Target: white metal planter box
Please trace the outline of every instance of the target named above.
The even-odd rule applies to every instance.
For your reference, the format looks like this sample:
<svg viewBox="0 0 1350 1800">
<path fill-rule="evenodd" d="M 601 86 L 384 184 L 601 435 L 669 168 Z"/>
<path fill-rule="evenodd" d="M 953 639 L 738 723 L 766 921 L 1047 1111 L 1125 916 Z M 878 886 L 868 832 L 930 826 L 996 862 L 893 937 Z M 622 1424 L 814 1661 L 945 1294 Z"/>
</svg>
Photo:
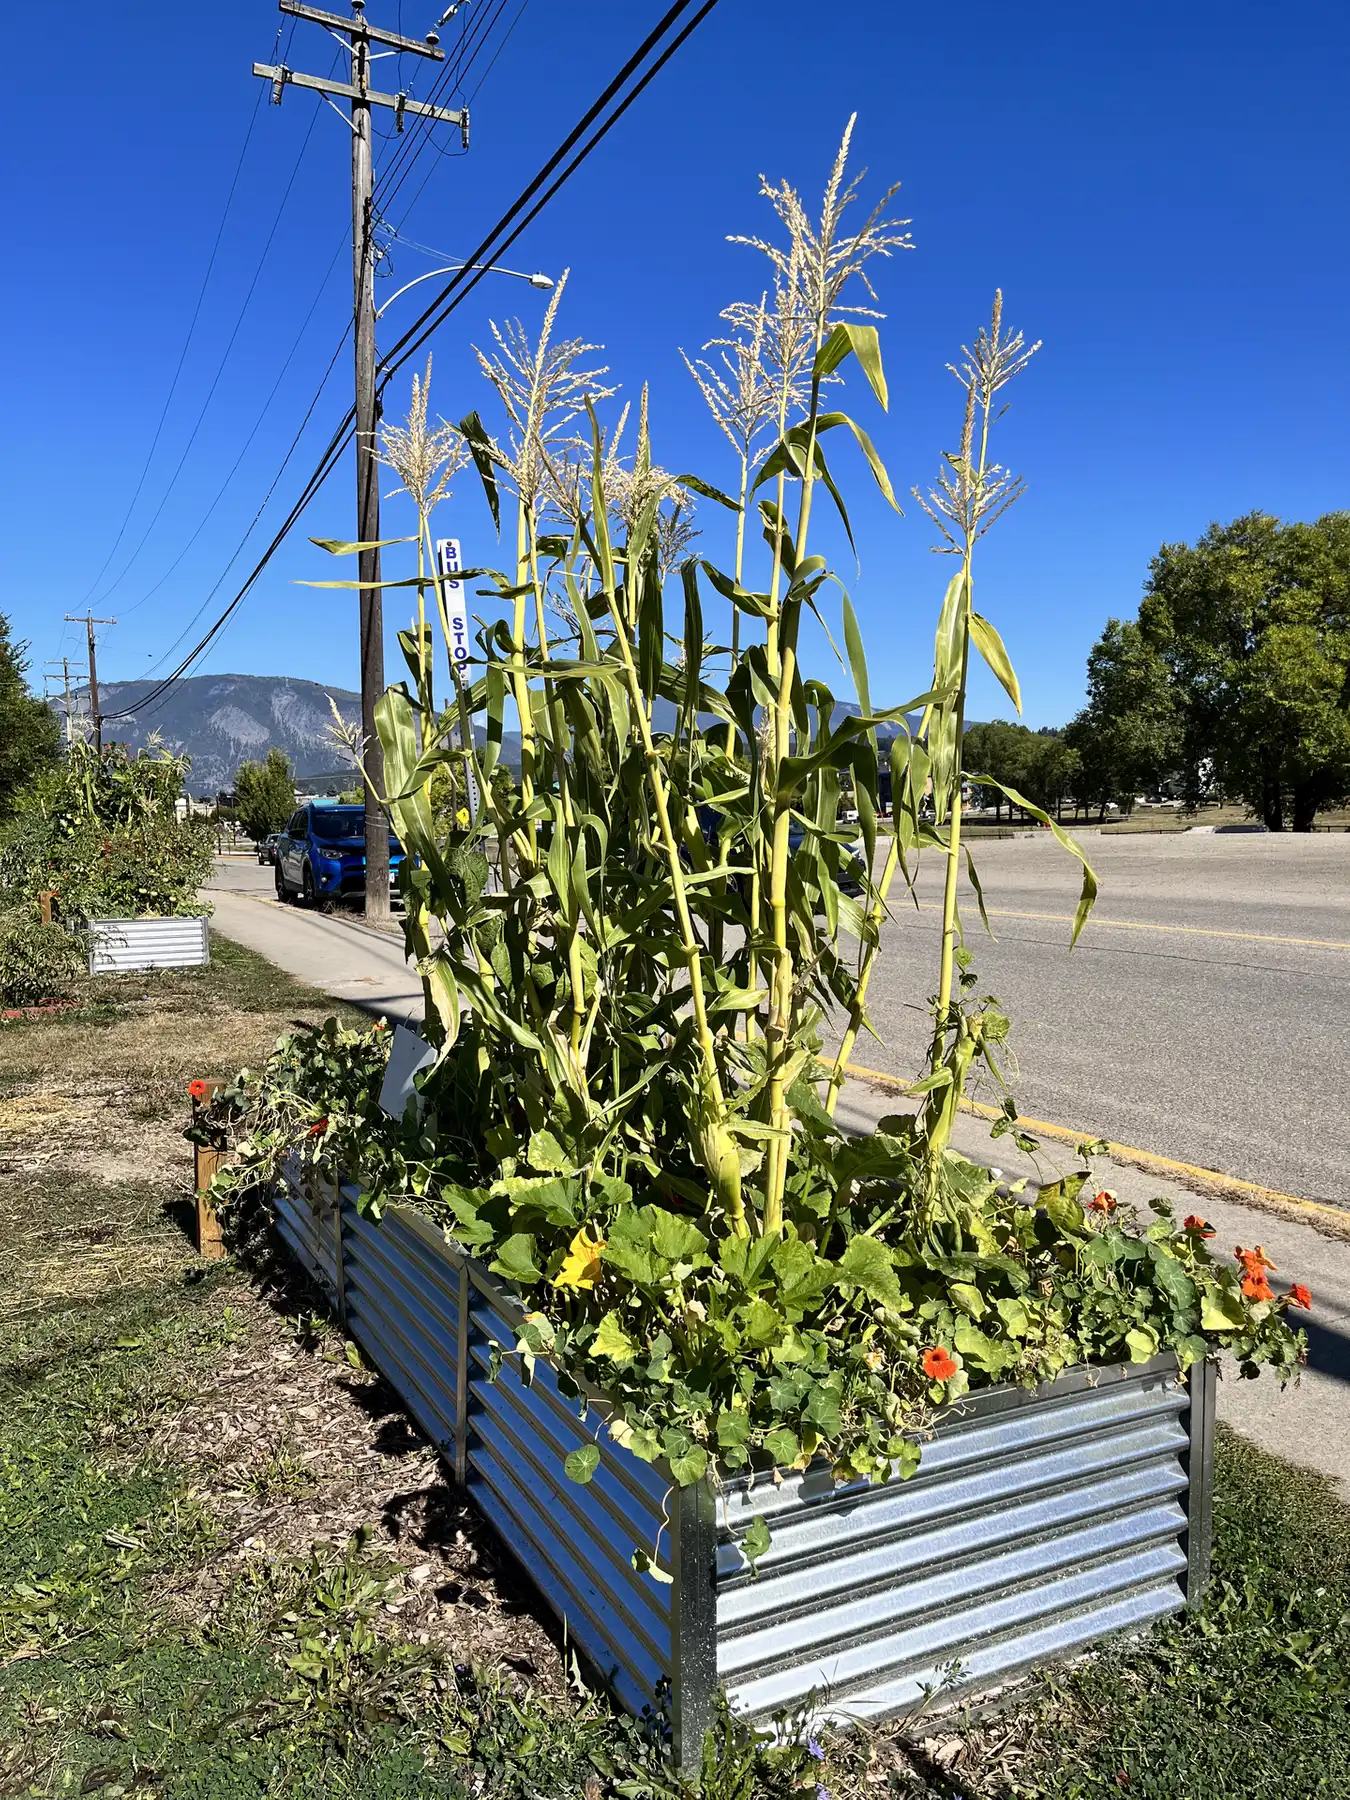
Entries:
<svg viewBox="0 0 1350 1800">
<path fill-rule="evenodd" d="M 979 1696 L 1039 1664 L 1079 1652 L 1111 1633 L 1141 1628 L 1196 1599 L 1207 1577 L 1210 1549 L 1214 1368 L 1198 1365 L 1183 1385 L 1173 1359 L 1070 1373 L 1039 1389 L 993 1388 L 943 1410 L 914 1477 L 882 1486 L 836 1484 L 825 1467 L 778 1482 L 767 1476 L 673 1490 L 665 1469 L 633 1458 L 561 1394 L 543 1357 L 527 1387 L 513 1358 L 492 1379 L 493 1345 L 513 1349 L 524 1308 L 418 1212 L 394 1207 L 378 1225 L 357 1213 L 354 1190 L 311 1196 L 290 1183 L 276 1196 L 277 1229 L 293 1255 L 331 1294 L 346 1330 L 393 1387 L 596 1670 L 630 1712 L 658 1717 L 677 1766 L 696 1763 L 719 1685 L 738 1714 L 764 1721 L 783 1711 L 844 1724 Z M 589 1485 L 571 1483 L 561 1469 L 567 1452 L 594 1440 L 602 1459 Z M 753 1572 L 740 1546 L 754 1517 L 768 1521 L 773 1541 Z M 634 1571 L 635 1549 L 653 1553 L 669 1582 Z"/>
<path fill-rule="evenodd" d="M 151 917 L 119 919 L 95 919 L 88 921 L 89 969 L 94 974 L 200 966 L 209 963 L 209 928 L 207 916 Z"/>
</svg>

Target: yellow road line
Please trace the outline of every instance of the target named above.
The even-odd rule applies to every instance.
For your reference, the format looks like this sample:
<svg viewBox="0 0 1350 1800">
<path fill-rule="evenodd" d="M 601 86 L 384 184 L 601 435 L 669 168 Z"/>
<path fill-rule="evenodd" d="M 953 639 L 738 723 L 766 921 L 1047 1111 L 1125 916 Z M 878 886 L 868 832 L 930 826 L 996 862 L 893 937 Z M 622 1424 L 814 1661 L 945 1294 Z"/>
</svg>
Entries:
<svg viewBox="0 0 1350 1800">
<path fill-rule="evenodd" d="M 1197 1180 L 1250 1196 L 1253 1200 L 1277 1207 L 1310 1213 L 1338 1224 L 1344 1230 L 1350 1226 L 1350 1214 L 1344 1209 L 1309 1200 L 1139 1148 L 1108 1140 L 1107 1154 L 1156 1173 Z M 1019 1115 L 1018 1125 L 1030 1132 L 1074 1144 L 1095 1140 L 1098 1134 L 1085 1130 L 1074 1130 L 1046 1121 Z M 850 1062 L 846 1066 L 849 1073 L 905 1092 L 908 1084 L 893 1075 Z M 1000 1110 L 963 1097 L 960 1110 L 991 1121 L 1002 1116 Z"/>
<path fill-rule="evenodd" d="M 1322 947 L 1350 951 L 1350 942 L 1345 941 L 1290 937 L 1206 928 L 1188 927 L 1148 922 L 1122 921 L 1100 918 L 1093 912 L 1089 924 L 1096 926 L 1185 935 L 1191 935 L 1302 947 Z M 1006 917 L 1072 924 L 1073 916 L 988 907 L 989 917 Z M 922 910 L 939 911 L 939 907 L 932 903 L 922 903 Z"/>
</svg>

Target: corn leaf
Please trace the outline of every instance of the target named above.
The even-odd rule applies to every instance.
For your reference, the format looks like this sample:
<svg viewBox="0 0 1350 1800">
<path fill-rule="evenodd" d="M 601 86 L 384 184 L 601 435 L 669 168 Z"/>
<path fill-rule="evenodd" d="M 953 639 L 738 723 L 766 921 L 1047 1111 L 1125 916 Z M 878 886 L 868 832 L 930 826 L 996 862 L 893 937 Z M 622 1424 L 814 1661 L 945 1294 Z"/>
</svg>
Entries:
<svg viewBox="0 0 1350 1800">
<path fill-rule="evenodd" d="M 461 421 L 458 428 L 468 447 L 483 486 L 496 531 L 500 536 L 500 499 L 496 468 L 492 452 L 492 441 L 478 412 L 474 409 Z"/>
<path fill-rule="evenodd" d="M 1018 680 L 1000 636 L 993 625 L 972 609 L 970 616 L 970 636 L 980 653 L 1007 693 L 1019 713 L 1022 709 Z"/>
<path fill-rule="evenodd" d="M 1073 925 L 1071 945 L 1075 944 L 1087 920 L 1098 893 L 1098 880 L 1081 847 L 1067 832 L 1041 808 L 1011 787 L 988 776 L 971 773 L 969 778 L 974 784 L 995 786 L 1018 807 L 1047 826 L 1064 848 L 1083 865 L 1083 880 Z"/>
<path fill-rule="evenodd" d="M 317 538 L 309 539 L 313 544 L 333 555 L 345 555 L 379 549 L 399 544 L 417 542 L 416 536 L 364 542 Z"/>
<path fill-rule="evenodd" d="M 834 372 L 851 353 L 856 356 L 883 410 L 888 408 L 887 387 L 881 360 L 879 333 L 875 326 L 853 322 L 841 322 L 835 326 L 817 354 L 813 368 L 813 377 L 818 380 Z"/>
</svg>

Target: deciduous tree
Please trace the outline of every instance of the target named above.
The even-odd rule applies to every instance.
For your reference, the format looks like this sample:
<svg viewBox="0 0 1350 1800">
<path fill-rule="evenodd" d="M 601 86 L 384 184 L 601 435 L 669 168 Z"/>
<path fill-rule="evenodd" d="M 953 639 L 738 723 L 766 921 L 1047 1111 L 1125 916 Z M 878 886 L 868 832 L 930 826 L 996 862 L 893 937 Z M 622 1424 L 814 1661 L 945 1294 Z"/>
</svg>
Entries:
<svg viewBox="0 0 1350 1800">
<path fill-rule="evenodd" d="M 14 811 L 14 799 L 36 774 L 54 765 L 59 757 L 60 725 L 50 708 L 30 692 L 26 678 L 29 665 L 26 643 L 13 641 L 9 619 L 0 613 L 0 819 Z"/>
<path fill-rule="evenodd" d="M 241 764 L 236 779 L 237 816 L 246 834 L 256 842 L 272 833 L 281 831 L 295 809 L 296 799 L 292 769 L 283 752 L 273 747 L 263 763 L 245 762 Z"/>
<path fill-rule="evenodd" d="M 1113 800 L 1127 813 L 1137 793 L 1153 791 L 1179 770 L 1183 752 L 1182 734 L 1168 666 L 1155 646 L 1145 638 L 1137 621 L 1110 619 L 1088 658 L 1088 704 L 1067 726 L 1063 739 L 1079 756 L 1078 798 L 1087 806 L 1096 805 L 1101 816 Z"/>
<path fill-rule="evenodd" d="M 1210 780 L 1223 793 L 1242 798 L 1272 829 L 1312 830 L 1317 811 L 1350 797 L 1350 512 L 1338 512 L 1311 523 L 1284 524 L 1269 514 L 1251 513 L 1225 526 L 1213 525 L 1196 545 L 1166 544 L 1153 561 L 1139 619 L 1142 637 L 1166 665 L 1181 727 L 1185 779 L 1189 798 L 1198 799 Z"/>
</svg>

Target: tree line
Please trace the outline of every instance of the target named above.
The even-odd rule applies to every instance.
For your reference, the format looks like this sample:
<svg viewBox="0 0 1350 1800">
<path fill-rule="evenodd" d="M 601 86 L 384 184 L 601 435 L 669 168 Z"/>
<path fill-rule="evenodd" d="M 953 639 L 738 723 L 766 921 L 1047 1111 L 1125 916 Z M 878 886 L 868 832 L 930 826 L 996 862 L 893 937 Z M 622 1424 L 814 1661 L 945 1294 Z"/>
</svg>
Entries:
<svg viewBox="0 0 1350 1800">
<path fill-rule="evenodd" d="M 1271 830 L 1311 831 L 1319 812 L 1350 801 L 1350 512 L 1331 513 L 1311 523 L 1288 523 L 1256 511 L 1225 525 L 1214 524 L 1195 545 L 1165 544 L 1151 563 L 1137 618 L 1110 619 L 1088 657 L 1086 707 L 1062 729 L 1034 731 L 1002 720 L 971 726 L 966 739 L 966 765 L 1018 790 L 1047 810 L 1103 815 L 1113 804 L 1128 812 L 1136 797 L 1167 791 L 1192 808 L 1213 800 L 1243 804 Z"/>
</svg>

